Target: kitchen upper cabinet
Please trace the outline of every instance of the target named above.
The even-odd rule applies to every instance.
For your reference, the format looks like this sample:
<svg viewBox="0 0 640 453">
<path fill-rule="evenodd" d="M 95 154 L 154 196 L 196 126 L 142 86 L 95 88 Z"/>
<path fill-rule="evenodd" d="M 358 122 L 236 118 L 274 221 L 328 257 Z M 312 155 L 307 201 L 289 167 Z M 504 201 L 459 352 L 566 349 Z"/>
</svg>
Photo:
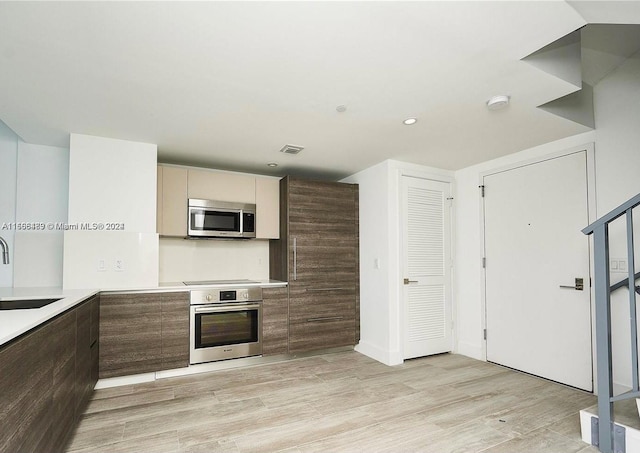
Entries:
<svg viewBox="0 0 640 453">
<path fill-rule="evenodd" d="M 194 198 L 201 199 L 256 204 L 256 182 L 255 177 L 248 175 L 201 170 L 188 170 L 188 198 Z"/>
<path fill-rule="evenodd" d="M 188 205 L 188 198 L 256 204 L 256 239 L 277 239 L 279 235 L 279 181 L 273 178 L 205 170 L 159 165 L 157 172 L 157 231 L 160 236 L 173 237 L 187 237 Z"/>
<path fill-rule="evenodd" d="M 356 344 L 358 335 L 359 286 L 358 233 L 358 185 L 331 182 L 311 181 L 288 176 L 280 182 L 281 224 L 280 240 L 270 242 L 270 278 L 289 281 L 289 352 L 294 353 Z"/>
<path fill-rule="evenodd" d="M 280 223 L 279 214 L 280 209 L 279 205 L 280 201 L 280 184 L 278 179 L 268 178 L 256 177 L 256 238 L 261 239 L 278 239 L 280 235 L 279 226 Z"/>
<path fill-rule="evenodd" d="M 288 320 L 289 304 L 288 287 L 282 288 L 263 288 L 262 293 L 263 297 L 262 308 L 262 330 L 263 356 L 288 353 Z"/>
<path fill-rule="evenodd" d="M 187 291 L 176 293 L 161 293 L 109 294 L 101 296 L 100 334 L 100 378 L 138 374 L 188 366 L 189 358 L 189 296 Z"/>
<path fill-rule="evenodd" d="M 188 202 L 187 189 L 188 172 L 185 168 L 165 166 L 158 166 L 158 185 L 157 192 L 158 196 L 157 207 L 157 231 L 160 236 L 170 236 L 185 237 L 187 234 L 187 206 Z"/>
</svg>

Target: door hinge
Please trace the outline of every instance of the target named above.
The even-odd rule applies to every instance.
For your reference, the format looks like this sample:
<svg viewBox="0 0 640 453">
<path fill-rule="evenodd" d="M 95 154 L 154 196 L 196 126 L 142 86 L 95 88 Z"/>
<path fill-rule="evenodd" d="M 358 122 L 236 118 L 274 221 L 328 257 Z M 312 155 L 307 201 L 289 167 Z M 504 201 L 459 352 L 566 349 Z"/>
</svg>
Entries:
<svg viewBox="0 0 640 453">
<path fill-rule="evenodd" d="M 485 185 L 480 185 L 479 187 L 481 190 L 481 197 L 484 198 L 485 196 Z"/>
<path fill-rule="evenodd" d="M 483 336 L 484 340 L 487 340 L 487 329 L 485 329 L 487 328 L 483 329 Z"/>
<path fill-rule="evenodd" d="M 482 260 L 482 268 L 485 269 L 486 267 L 486 257 L 483 257 Z"/>
</svg>

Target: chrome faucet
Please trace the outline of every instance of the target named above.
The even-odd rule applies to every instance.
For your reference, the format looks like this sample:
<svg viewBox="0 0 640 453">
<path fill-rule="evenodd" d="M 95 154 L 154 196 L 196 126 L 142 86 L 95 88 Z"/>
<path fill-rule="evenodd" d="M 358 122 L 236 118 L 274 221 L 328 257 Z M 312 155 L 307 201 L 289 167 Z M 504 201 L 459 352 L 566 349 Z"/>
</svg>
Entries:
<svg viewBox="0 0 640 453">
<path fill-rule="evenodd" d="M 1 237 L 0 238 L 0 245 L 2 249 L 2 258 L 3 264 L 9 264 L 9 247 L 6 241 Z"/>
</svg>

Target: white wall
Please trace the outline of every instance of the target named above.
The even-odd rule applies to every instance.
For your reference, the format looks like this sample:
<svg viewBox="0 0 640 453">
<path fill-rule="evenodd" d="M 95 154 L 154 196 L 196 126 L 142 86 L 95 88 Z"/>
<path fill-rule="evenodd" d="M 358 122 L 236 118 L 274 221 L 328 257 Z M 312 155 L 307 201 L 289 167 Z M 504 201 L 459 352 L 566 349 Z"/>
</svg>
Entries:
<svg viewBox="0 0 640 453">
<path fill-rule="evenodd" d="M 596 85 L 594 92 L 594 99 L 596 122 L 596 158 L 598 214 L 603 215 L 640 192 L 640 53 L 636 53 L 634 57 L 630 58 L 613 73 Z M 618 388 L 631 386 L 630 348 L 628 294 L 625 289 L 612 294 L 612 347 L 614 359 L 614 380 Z M 624 219 L 621 219 L 610 227 L 610 258 L 626 258 L 626 248 Z M 634 221 L 636 271 L 640 271 L 640 208 L 636 208 Z M 614 272 L 611 276 L 613 282 L 623 279 L 626 275 Z"/>
<path fill-rule="evenodd" d="M 637 122 L 640 117 L 640 56 L 636 55 L 594 87 L 594 101 L 596 130 L 520 152 L 503 158 L 460 170 L 455 173 L 457 187 L 456 218 L 456 283 L 455 288 L 458 312 L 458 352 L 479 359 L 483 359 L 482 272 L 481 263 L 482 251 L 480 198 L 478 189 L 480 174 L 511 164 L 585 145 L 595 142 L 595 160 L 597 216 L 601 216 L 633 196 L 640 193 L 640 129 Z M 614 308 L 613 319 L 614 380 L 620 385 L 629 385 L 628 304 L 626 300 L 628 294 L 623 291 L 614 295 L 612 304 Z M 611 257 L 625 257 L 623 242 L 624 228 L 612 227 L 611 236 L 612 240 Z M 640 222 L 636 219 L 636 237 L 640 237 Z M 613 274 L 611 280 L 622 279 L 620 274 Z M 640 259 L 636 258 L 640 268 Z"/>
<path fill-rule="evenodd" d="M 392 299 L 389 279 L 390 267 L 390 234 L 389 230 L 390 190 L 389 161 L 385 161 L 349 177 L 344 182 L 359 183 L 360 266 L 360 325 L 361 339 L 355 350 L 389 365 L 401 362 L 400 353 L 397 346 L 392 344 L 390 338 L 394 315 L 392 308 Z M 373 263 L 376 258 L 380 261 L 379 269 L 374 268 Z"/>
<path fill-rule="evenodd" d="M 62 285 L 63 248 L 63 231 L 55 226 L 65 223 L 67 218 L 69 158 L 69 150 L 65 148 L 28 144 L 20 140 L 18 146 L 16 209 L 16 222 L 36 223 L 46 224 L 45 230 L 17 231 L 15 235 L 15 251 L 13 287 L 54 287 Z"/>
<path fill-rule="evenodd" d="M 178 238 L 160 238 L 159 263 L 159 279 L 160 283 L 207 280 L 246 279 L 257 280 L 269 280 L 269 241 L 265 240 L 189 240 Z"/>
<path fill-rule="evenodd" d="M 130 288 L 156 286 L 158 282 L 158 236 L 156 232 L 157 145 L 76 134 L 71 134 L 69 174 L 69 225 L 96 224 L 98 230 L 65 230 L 64 247 L 64 288 Z M 108 230 L 108 224 L 122 225 L 123 230 Z"/>
<path fill-rule="evenodd" d="M 482 269 L 483 241 L 481 234 L 481 210 L 482 200 L 480 194 L 481 174 L 513 164 L 590 144 L 595 140 L 595 133 L 589 132 L 527 150 L 460 170 L 455 172 L 456 186 L 456 218 L 455 229 L 456 233 L 455 278 L 455 296 L 457 311 L 457 352 L 478 359 L 484 359 L 483 345 L 482 280 L 484 278 Z"/>
<path fill-rule="evenodd" d="M 453 174 L 447 171 L 391 160 L 383 162 L 344 179 L 344 182 L 358 183 L 360 198 L 360 281 L 361 339 L 355 350 L 388 365 L 394 365 L 403 363 L 401 314 L 402 282 L 401 249 L 401 193 L 400 186 L 402 174 L 442 181 L 453 181 Z M 374 262 L 377 258 L 380 263 L 380 269 L 374 268 Z"/>
<path fill-rule="evenodd" d="M 71 134 L 70 142 L 69 195 L 69 223 L 91 222 L 104 223 L 111 222 L 124 223 L 125 231 L 150 233 L 156 231 L 156 211 L 157 145 L 77 134 Z"/>
<path fill-rule="evenodd" d="M 18 136 L 7 126 L 0 120 L 0 236 L 8 243 L 10 251 L 10 265 L 4 265 L 0 259 L 0 287 L 7 287 L 12 286 L 13 278 L 13 262 L 15 257 L 14 250 L 14 231 L 11 224 L 15 222 L 16 199 L 17 159 Z"/>
</svg>

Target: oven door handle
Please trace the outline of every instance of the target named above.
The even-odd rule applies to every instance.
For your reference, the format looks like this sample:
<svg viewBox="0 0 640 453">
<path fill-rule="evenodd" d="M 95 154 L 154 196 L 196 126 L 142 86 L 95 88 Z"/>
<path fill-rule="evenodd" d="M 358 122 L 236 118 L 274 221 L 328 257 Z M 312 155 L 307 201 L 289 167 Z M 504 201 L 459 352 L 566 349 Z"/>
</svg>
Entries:
<svg viewBox="0 0 640 453">
<path fill-rule="evenodd" d="M 232 304 L 209 305 L 201 307 L 196 307 L 194 310 L 195 313 L 216 313 L 221 312 L 240 311 L 244 311 L 252 309 L 258 309 L 262 306 L 258 303 L 254 303 L 250 304 Z"/>
</svg>

